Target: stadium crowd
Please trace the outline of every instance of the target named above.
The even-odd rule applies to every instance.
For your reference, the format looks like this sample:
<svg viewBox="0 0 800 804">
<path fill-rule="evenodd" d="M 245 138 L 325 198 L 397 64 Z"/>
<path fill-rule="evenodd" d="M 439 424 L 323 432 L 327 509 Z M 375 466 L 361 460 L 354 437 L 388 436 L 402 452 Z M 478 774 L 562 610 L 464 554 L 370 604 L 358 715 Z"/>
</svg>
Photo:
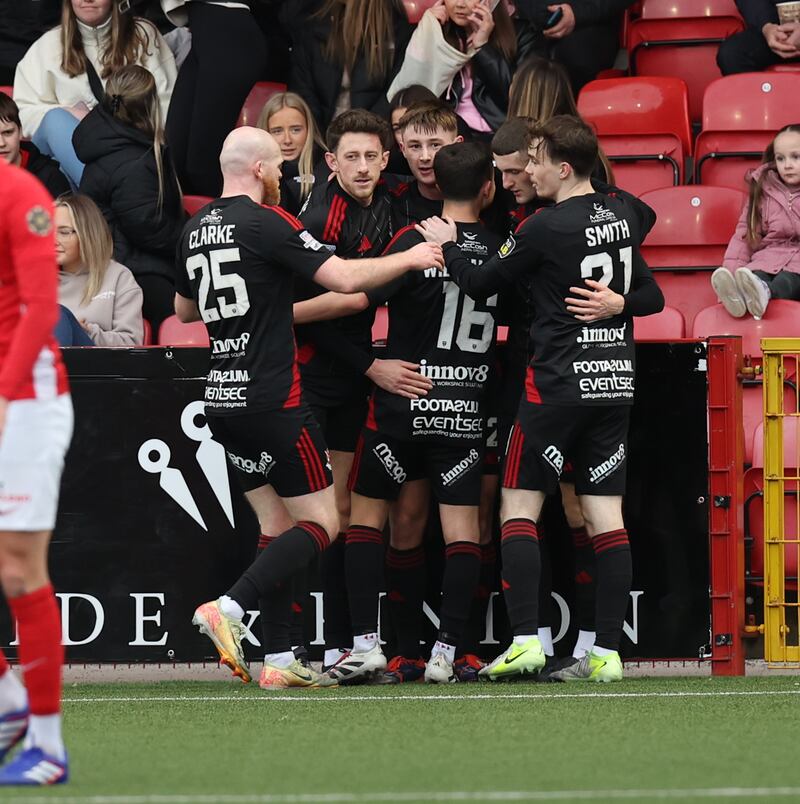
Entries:
<svg viewBox="0 0 800 804">
<path fill-rule="evenodd" d="M 658 313 L 665 299 L 638 250 L 657 217 L 649 205 L 615 183 L 613 166 L 575 101 L 583 87 L 617 63 L 621 26 L 635 0 L 435 0 L 413 24 L 400 0 L 289 0 L 270 2 L 39 0 L 0 4 L 0 79 L 14 86 L 0 97 L 0 156 L 35 175 L 55 199 L 54 224 L 61 316 L 55 333 L 61 346 L 141 345 L 169 317 L 205 323 L 214 346 L 205 399 L 209 422 L 258 517 L 261 532 L 255 561 L 225 595 L 198 608 L 194 620 L 237 676 L 251 680 L 241 648 L 244 611 L 261 608 L 264 689 L 376 682 L 501 680 L 523 674 L 542 681 L 621 680 L 619 647 L 631 583 L 631 554 L 622 514 L 628 417 L 634 389 L 633 317 Z M 750 181 L 751 194 L 712 287 L 731 316 L 764 316 L 771 298 L 800 300 L 800 126 L 788 125 L 775 135 Z M 773 0 L 736 0 L 744 22 L 719 48 L 718 68 L 727 75 L 800 60 L 800 21 L 782 22 Z M 549 618 L 551 558 L 537 521 L 546 495 L 559 495 L 573 542 L 577 639 L 569 656 L 556 658 Z M 434 501 L 445 547 L 438 639 L 425 657 L 420 653 L 429 544 L 423 540 Z M 307 567 L 319 560 L 325 603 L 323 671 L 310 667 L 300 620 L 308 593 Z M 477 638 L 498 574 L 512 628 L 513 643 L 489 665 L 477 657 Z M 245 125 L 236 125 L 254 82 L 285 83 Z M 377 599 L 385 588 L 397 652 L 387 661 L 378 640 Z M 389 310 L 383 349 L 373 346 L 373 323 Z M 183 209 L 186 195 L 207 197 L 191 218 Z M 499 328 L 506 327 L 505 348 L 495 352 Z"/>
</svg>

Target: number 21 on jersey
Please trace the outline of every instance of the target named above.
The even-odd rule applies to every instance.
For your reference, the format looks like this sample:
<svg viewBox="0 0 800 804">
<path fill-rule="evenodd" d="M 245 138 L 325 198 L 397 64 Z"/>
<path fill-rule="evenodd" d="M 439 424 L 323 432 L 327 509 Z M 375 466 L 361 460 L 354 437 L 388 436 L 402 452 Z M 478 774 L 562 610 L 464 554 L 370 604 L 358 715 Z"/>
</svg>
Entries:
<svg viewBox="0 0 800 804">
<path fill-rule="evenodd" d="M 245 280 L 236 272 L 222 273 L 221 266 L 227 263 L 238 263 L 240 259 L 239 247 L 212 250 L 207 255 L 200 253 L 190 256 L 186 261 L 186 266 L 190 279 L 194 279 L 198 270 L 201 274 L 198 296 L 200 312 L 204 323 L 246 315 L 250 306 Z M 231 303 L 222 291 L 227 289 L 233 290 L 234 299 Z M 214 295 L 209 298 L 213 288 Z"/>
<path fill-rule="evenodd" d="M 580 267 L 582 279 L 592 279 L 595 269 L 602 268 L 602 274 L 598 281 L 605 286 L 610 285 L 614 275 L 614 261 L 612 255 L 607 252 L 587 255 L 582 261 Z M 630 289 L 632 277 L 632 247 L 628 246 L 619 250 L 619 258 L 623 268 L 623 286 L 622 295 L 626 295 Z"/>
</svg>

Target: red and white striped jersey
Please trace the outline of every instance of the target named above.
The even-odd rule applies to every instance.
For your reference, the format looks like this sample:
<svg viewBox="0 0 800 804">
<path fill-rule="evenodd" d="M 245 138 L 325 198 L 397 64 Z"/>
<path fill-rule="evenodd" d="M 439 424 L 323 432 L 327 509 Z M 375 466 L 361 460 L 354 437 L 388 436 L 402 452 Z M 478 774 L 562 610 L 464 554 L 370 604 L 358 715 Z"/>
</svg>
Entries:
<svg viewBox="0 0 800 804">
<path fill-rule="evenodd" d="M 0 396 L 10 400 L 39 398 L 48 399 L 68 391 L 67 378 L 52 331 L 58 319 L 57 282 L 53 225 L 53 205 L 50 195 L 41 183 L 30 173 L 0 160 Z"/>
</svg>

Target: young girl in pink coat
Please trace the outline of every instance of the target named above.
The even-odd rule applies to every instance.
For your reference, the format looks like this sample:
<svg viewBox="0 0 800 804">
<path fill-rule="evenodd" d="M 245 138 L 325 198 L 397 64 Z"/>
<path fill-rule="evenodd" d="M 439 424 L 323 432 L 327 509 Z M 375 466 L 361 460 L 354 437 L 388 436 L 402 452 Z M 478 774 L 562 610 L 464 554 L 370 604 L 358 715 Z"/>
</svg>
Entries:
<svg viewBox="0 0 800 804">
<path fill-rule="evenodd" d="M 724 257 L 723 266 L 712 274 L 711 283 L 721 302 L 733 317 L 742 317 L 748 312 L 756 319 L 763 317 L 771 298 L 800 300 L 800 124 L 792 124 L 781 129 L 765 152 L 764 163 L 750 175 L 750 195 Z"/>
</svg>

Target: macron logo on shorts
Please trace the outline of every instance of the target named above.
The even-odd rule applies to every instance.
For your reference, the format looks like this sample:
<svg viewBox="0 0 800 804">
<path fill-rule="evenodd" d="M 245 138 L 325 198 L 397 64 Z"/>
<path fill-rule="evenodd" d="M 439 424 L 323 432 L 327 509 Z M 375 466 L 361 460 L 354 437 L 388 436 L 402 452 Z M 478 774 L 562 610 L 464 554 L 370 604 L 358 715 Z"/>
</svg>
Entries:
<svg viewBox="0 0 800 804">
<path fill-rule="evenodd" d="M 406 472 L 399 463 L 386 443 L 382 442 L 373 448 L 373 452 L 380 461 L 392 479 L 400 485 L 406 481 L 407 476 Z"/>
</svg>

